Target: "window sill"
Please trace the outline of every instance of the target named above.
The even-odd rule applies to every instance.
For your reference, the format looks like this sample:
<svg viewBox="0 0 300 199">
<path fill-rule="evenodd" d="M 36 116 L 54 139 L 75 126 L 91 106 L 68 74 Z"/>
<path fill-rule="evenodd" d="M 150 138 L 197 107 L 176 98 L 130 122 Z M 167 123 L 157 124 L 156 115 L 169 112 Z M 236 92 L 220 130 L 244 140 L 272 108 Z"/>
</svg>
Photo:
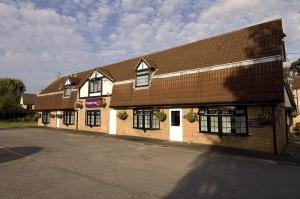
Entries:
<svg viewBox="0 0 300 199">
<path fill-rule="evenodd" d="M 160 128 L 143 128 L 133 127 L 134 129 L 145 130 L 154 130 L 152 131 L 160 130 Z"/>
<path fill-rule="evenodd" d="M 203 134 L 211 135 L 222 136 L 233 136 L 244 137 L 253 136 L 253 135 L 248 133 L 244 134 L 229 133 L 221 133 L 209 132 L 205 132 L 201 131 L 200 133 L 199 131 L 196 133 Z"/>
</svg>

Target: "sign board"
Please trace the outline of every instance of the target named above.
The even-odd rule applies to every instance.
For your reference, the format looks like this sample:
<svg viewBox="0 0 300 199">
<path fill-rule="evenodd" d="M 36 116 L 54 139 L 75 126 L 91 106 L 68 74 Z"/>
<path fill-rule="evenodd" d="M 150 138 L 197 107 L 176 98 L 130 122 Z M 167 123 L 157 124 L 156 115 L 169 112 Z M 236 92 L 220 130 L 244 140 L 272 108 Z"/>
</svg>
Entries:
<svg viewBox="0 0 300 199">
<path fill-rule="evenodd" d="M 101 101 L 101 97 L 94 97 L 92 98 L 86 98 L 85 104 L 86 108 L 95 108 L 99 107 L 99 105 Z"/>
<path fill-rule="evenodd" d="M 262 128 L 262 126 L 258 123 L 257 122 L 255 118 L 248 118 L 248 127 L 257 128 Z"/>
</svg>

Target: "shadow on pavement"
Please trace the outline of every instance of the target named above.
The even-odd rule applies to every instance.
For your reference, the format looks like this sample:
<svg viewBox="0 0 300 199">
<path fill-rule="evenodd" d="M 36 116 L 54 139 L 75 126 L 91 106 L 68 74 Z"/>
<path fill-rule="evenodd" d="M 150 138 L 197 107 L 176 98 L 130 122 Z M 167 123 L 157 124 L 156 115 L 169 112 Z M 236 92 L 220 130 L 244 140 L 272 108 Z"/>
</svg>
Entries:
<svg viewBox="0 0 300 199">
<path fill-rule="evenodd" d="M 43 148 L 39 147 L 35 147 L 31 146 L 25 147 L 11 147 L 5 148 L 7 147 L 1 147 L 0 145 L 0 164 L 6 162 L 21 159 L 31 155 L 35 153 L 37 153 Z"/>
</svg>

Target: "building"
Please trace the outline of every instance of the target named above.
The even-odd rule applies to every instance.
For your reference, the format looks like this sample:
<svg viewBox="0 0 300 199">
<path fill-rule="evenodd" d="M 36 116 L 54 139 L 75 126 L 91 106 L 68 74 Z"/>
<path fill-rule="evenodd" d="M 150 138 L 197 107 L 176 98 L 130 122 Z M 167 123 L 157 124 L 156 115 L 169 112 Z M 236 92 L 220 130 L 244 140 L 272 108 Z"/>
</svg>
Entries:
<svg viewBox="0 0 300 199">
<path fill-rule="evenodd" d="M 294 99 L 296 106 L 296 114 L 294 118 L 293 119 L 292 123 L 292 127 L 291 131 L 296 130 L 297 130 L 296 128 L 296 124 L 299 123 L 300 123 L 300 115 L 298 115 L 299 113 L 300 97 L 300 76 L 294 76 L 291 80 L 292 90 Z"/>
<path fill-rule="evenodd" d="M 34 108 L 36 101 L 37 95 L 35 94 L 23 93 L 20 100 L 20 105 L 25 109 L 29 110 L 33 110 L 35 107 Z"/>
<path fill-rule="evenodd" d="M 287 142 L 287 123 L 288 109 L 292 107 L 283 78 L 283 64 L 285 60 L 284 39 L 285 35 L 282 29 L 282 21 L 279 19 L 246 28 L 184 45 L 138 57 L 59 78 L 53 82 L 38 95 L 36 109 L 40 111 L 39 126 L 73 129 L 121 135 L 139 136 L 166 140 L 222 146 L 254 150 L 277 154 L 283 151 Z"/>
</svg>

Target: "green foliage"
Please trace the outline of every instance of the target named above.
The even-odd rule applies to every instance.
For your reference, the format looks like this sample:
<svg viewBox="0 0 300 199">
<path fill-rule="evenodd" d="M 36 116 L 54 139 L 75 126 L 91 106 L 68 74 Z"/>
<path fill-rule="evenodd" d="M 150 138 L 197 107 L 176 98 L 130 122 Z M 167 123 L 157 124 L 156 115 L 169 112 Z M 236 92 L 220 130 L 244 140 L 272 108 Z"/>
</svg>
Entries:
<svg viewBox="0 0 300 199">
<path fill-rule="evenodd" d="M 119 111 L 117 115 L 118 118 L 122 120 L 126 120 L 128 116 L 128 113 L 125 111 Z"/>
<path fill-rule="evenodd" d="M 185 116 L 186 119 L 191 123 L 192 123 L 198 120 L 198 114 L 192 111 L 194 110 L 192 108 L 189 113 L 186 115 Z"/>
<path fill-rule="evenodd" d="M 255 118 L 257 123 L 261 125 L 262 126 L 266 125 L 267 124 L 271 124 L 272 122 L 272 117 L 270 113 L 262 111 L 261 113 L 257 114 L 256 114 Z"/>
<path fill-rule="evenodd" d="M 20 99 L 22 94 L 25 90 L 25 86 L 21 80 L 5 78 L 4 79 L 0 79 L 0 119 L 8 119 L 18 117 L 22 117 L 29 113 L 26 111 L 19 106 Z"/>
<path fill-rule="evenodd" d="M 293 75 L 300 75 L 300 58 L 298 59 L 291 64 L 290 71 L 291 71 Z"/>
<path fill-rule="evenodd" d="M 157 119 L 161 122 L 165 121 L 167 117 L 167 114 L 164 112 L 156 112 L 155 115 Z"/>
</svg>

